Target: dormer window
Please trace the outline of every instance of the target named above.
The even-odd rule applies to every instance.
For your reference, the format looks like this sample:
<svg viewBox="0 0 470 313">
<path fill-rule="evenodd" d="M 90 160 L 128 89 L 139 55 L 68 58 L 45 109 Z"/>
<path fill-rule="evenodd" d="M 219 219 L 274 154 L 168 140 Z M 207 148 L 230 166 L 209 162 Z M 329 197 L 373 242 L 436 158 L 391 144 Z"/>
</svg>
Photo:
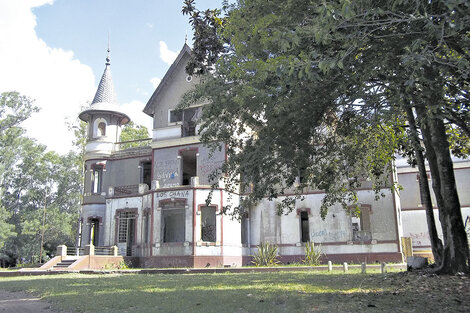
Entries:
<svg viewBox="0 0 470 313">
<path fill-rule="evenodd" d="M 100 122 L 98 125 L 97 132 L 97 136 L 100 137 L 105 136 L 106 134 L 106 124 L 104 122 Z"/>
</svg>

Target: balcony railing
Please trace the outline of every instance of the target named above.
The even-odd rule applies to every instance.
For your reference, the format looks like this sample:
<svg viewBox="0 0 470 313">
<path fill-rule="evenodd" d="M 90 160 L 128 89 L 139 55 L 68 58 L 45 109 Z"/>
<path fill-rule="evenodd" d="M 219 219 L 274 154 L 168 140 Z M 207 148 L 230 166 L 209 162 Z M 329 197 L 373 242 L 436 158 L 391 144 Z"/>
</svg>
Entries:
<svg viewBox="0 0 470 313">
<path fill-rule="evenodd" d="M 159 128 L 153 130 L 153 140 L 157 141 L 171 139 L 181 138 L 186 137 L 197 136 L 199 132 L 199 125 L 194 122 L 187 122 L 189 123 L 171 125 L 167 127 L 163 127 Z"/>
<path fill-rule="evenodd" d="M 134 195 L 139 193 L 139 186 L 138 184 L 136 185 L 119 186 L 115 186 L 114 189 L 114 196 L 119 196 Z"/>
<path fill-rule="evenodd" d="M 149 190 L 149 186 L 146 184 L 135 184 L 137 185 L 133 185 L 119 186 L 109 187 L 108 194 L 110 196 L 132 196 L 145 193 Z"/>
<path fill-rule="evenodd" d="M 144 138 L 146 139 L 141 139 L 126 141 L 116 142 L 116 146 L 119 148 L 116 150 L 123 150 L 127 149 L 134 148 L 144 147 L 149 145 L 152 139 L 153 138 Z"/>
<path fill-rule="evenodd" d="M 67 256 L 83 256 L 84 254 L 84 248 L 74 247 L 65 247 L 67 248 L 66 252 Z"/>
<path fill-rule="evenodd" d="M 57 248 L 57 256 L 63 256 L 61 257 L 72 256 L 77 256 L 75 257 L 87 255 L 112 256 L 119 256 L 118 246 L 99 246 L 95 247 L 95 246 L 91 244 L 84 247 L 85 248 L 72 247 L 68 247 L 64 245 L 59 245 Z"/>
</svg>

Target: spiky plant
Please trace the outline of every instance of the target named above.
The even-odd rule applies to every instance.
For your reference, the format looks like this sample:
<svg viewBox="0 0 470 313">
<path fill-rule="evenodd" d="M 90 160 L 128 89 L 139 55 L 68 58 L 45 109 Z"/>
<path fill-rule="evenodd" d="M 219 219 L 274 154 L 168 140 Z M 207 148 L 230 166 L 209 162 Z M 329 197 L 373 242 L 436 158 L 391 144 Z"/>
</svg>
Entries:
<svg viewBox="0 0 470 313">
<path fill-rule="evenodd" d="M 320 264 L 320 260 L 323 254 L 322 250 L 321 245 L 315 246 L 314 242 L 307 242 L 305 246 L 305 258 L 303 261 L 304 264 L 312 266 Z"/>
<path fill-rule="evenodd" d="M 266 243 L 262 243 L 258 246 L 257 247 L 257 251 L 253 256 L 252 254 L 253 259 L 251 262 L 256 266 L 274 266 L 281 262 L 277 259 L 278 255 L 278 249 L 277 245 L 271 244 L 268 242 Z"/>
</svg>

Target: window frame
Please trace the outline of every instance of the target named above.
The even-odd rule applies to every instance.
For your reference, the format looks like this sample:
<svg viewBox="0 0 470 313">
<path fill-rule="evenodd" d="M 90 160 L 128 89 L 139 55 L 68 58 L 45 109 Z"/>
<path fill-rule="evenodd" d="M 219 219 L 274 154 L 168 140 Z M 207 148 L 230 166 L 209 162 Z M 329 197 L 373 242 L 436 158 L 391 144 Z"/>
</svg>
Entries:
<svg viewBox="0 0 470 313">
<path fill-rule="evenodd" d="M 199 207 L 200 215 L 200 240 L 203 242 L 209 243 L 213 243 L 217 242 L 217 206 L 213 205 L 203 205 Z M 204 229 L 203 223 L 203 219 L 204 209 L 213 209 L 213 217 L 214 225 L 213 223 L 214 228 L 212 231 L 213 240 L 203 240 L 206 239 L 208 238 L 204 238 L 204 232 L 203 227 Z"/>
<path fill-rule="evenodd" d="M 91 194 L 94 195 L 101 195 L 102 191 L 102 184 L 103 178 L 104 166 L 96 164 L 92 166 L 91 179 Z M 97 180 L 96 178 L 97 174 L 98 172 L 98 178 Z M 95 183 L 98 179 L 98 184 Z"/>
</svg>

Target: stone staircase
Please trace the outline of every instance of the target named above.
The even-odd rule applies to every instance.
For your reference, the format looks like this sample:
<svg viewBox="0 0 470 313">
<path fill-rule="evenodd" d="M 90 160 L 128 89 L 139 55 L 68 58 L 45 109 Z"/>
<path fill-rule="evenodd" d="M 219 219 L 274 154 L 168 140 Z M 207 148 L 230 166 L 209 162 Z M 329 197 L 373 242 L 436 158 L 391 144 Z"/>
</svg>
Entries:
<svg viewBox="0 0 470 313">
<path fill-rule="evenodd" d="M 53 270 L 61 270 L 66 269 L 76 261 L 76 259 L 66 259 L 68 260 L 63 260 L 52 267 Z"/>
</svg>

